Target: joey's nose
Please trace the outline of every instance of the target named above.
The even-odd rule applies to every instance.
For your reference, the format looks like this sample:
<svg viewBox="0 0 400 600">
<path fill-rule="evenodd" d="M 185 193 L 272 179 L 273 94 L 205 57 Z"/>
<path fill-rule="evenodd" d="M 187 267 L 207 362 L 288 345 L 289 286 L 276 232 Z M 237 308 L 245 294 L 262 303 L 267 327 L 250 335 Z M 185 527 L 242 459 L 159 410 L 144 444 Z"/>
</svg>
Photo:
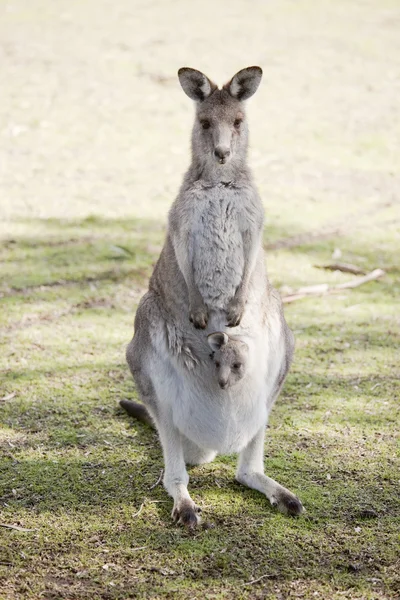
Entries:
<svg viewBox="0 0 400 600">
<path fill-rule="evenodd" d="M 217 158 L 221 161 L 223 161 L 227 159 L 229 157 L 230 153 L 230 149 L 226 147 L 221 146 L 217 146 L 219 147 L 216 147 L 214 153 L 216 157 Z"/>
<path fill-rule="evenodd" d="M 228 382 L 226 381 L 220 380 L 219 383 L 220 388 L 222 389 L 226 389 L 228 386 Z"/>
</svg>

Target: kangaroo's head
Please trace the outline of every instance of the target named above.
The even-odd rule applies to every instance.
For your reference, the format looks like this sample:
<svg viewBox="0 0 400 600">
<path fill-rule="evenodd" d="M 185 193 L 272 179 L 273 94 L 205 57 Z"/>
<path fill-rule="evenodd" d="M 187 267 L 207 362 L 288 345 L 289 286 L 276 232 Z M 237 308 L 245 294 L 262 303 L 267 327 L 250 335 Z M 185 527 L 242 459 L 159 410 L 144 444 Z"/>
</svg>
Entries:
<svg viewBox="0 0 400 600">
<path fill-rule="evenodd" d="M 215 366 L 219 385 L 222 389 L 226 389 L 236 384 L 245 374 L 247 365 L 249 348 L 246 343 L 223 332 L 216 332 L 208 335 L 207 339 L 208 343 L 213 351 L 210 356 Z"/>
<path fill-rule="evenodd" d="M 182 68 L 177 72 L 182 88 L 189 97 L 196 102 L 196 116 L 192 136 L 192 144 L 193 158 L 212 170 L 216 168 L 222 172 L 227 165 L 245 160 L 248 143 L 248 130 L 244 106 L 244 101 L 251 97 L 256 91 L 261 81 L 262 71 L 260 67 L 255 66 L 242 69 L 227 83 L 220 89 L 205 75 L 199 71 L 189 68 Z"/>
</svg>

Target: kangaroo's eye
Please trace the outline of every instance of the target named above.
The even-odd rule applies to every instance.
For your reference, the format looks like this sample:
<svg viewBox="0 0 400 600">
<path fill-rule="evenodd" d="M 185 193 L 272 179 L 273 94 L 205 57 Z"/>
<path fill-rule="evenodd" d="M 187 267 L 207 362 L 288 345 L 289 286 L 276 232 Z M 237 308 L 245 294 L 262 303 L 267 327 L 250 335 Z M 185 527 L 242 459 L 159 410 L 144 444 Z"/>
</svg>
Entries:
<svg viewBox="0 0 400 600">
<path fill-rule="evenodd" d="M 202 120 L 201 122 L 202 128 L 206 130 L 207 129 L 209 129 L 211 124 L 210 125 L 210 121 L 206 120 Z"/>
<path fill-rule="evenodd" d="M 239 129 L 242 122 L 242 119 L 236 119 L 234 122 L 234 127 L 237 129 Z"/>
<path fill-rule="evenodd" d="M 220 362 L 218 361 L 216 361 L 215 364 L 218 369 L 220 366 Z"/>
<path fill-rule="evenodd" d="M 233 369 L 237 371 L 238 370 L 240 369 L 241 365 L 240 363 L 234 363 L 233 365 Z"/>
</svg>

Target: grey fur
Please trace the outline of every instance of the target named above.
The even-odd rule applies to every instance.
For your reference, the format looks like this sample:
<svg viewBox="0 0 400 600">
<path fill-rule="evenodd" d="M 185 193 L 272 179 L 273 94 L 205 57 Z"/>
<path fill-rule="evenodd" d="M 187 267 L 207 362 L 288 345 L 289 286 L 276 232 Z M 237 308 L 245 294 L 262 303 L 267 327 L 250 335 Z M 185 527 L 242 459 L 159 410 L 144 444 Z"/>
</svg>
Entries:
<svg viewBox="0 0 400 600">
<path fill-rule="evenodd" d="M 259 67 L 239 72 L 222 90 L 213 87 L 207 96 L 209 78 L 196 71 L 186 69 L 178 75 L 185 92 L 196 99 L 196 113 L 192 136 L 192 162 L 185 176 L 178 196 L 170 210 L 166 240 L 150 280 L 149 289 L 140 302 L 135 319 L 135 334 L 127 349 L 127 360 L 140 396 L 158 431 L 165 459 L 164 485 L 174 500 L 173 516 L 175 520 L 192 524 L 199 522 L 198 509 L 191 499 L 187 487 L 189 478 L 184 464 L 211 461 L 217 453 L 239 453 L 237 480 L 266 494 L 271 503 L 284 512 L 300 514 L 303 506 L 294 495 L 264 474 L 263 459 L 263 441 L 268 415 L 286 376 L 293 354 L 293 337 L 284 319 L 280 297 L 268 282 L 261 240 L 263 227 L 264 211 L 247 164 L 248 131 L 244 105 L 238 98 L 242 89 L 246 90 L 245 97 L 257 88 L 261 75 Z M 248 355 L 245 374 L 231 388 L 222 390 L 215 375 L 215 366 L 209 357 L 211 351 L 206 336 L 216 331 L 224 333 L 232 327 L 235 335 L 248 345 Z M 197 91 L 201 87 L 204 97 Z"/>
<path fill-rule="evenodd" d="M 207 339 L 211 349 L 213 350 L 211 357 L 215 366 L 216 374 L 221 389 L 227 389 L 234 385 L 242 379 L 246 373 L 248 365 L 249 346 L 237 336 L 230 336 L 224 332 L 216 332 L 208 335 Z"/>
</svg>

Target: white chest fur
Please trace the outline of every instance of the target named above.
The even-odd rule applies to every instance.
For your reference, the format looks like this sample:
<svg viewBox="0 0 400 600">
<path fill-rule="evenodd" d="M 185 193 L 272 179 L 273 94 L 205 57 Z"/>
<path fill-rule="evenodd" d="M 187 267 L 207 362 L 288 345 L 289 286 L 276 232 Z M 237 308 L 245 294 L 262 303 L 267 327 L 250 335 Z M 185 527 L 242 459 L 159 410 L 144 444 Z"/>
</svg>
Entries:
<svg viewBox="0 0 400 600">
<path fill-rule="evenodd" d="M 197 202 L 193 212 L 189 237 L 189 244 L 195 282 L 204 300 L 209 307 L 215 309 L 224 309 L 234 295 L 243 275 L 244 261 L 242 231 L 245 220 L 243 216 L 242 204 L 239 190 L 227 187 L 218 187 Z"/>
</svg>

